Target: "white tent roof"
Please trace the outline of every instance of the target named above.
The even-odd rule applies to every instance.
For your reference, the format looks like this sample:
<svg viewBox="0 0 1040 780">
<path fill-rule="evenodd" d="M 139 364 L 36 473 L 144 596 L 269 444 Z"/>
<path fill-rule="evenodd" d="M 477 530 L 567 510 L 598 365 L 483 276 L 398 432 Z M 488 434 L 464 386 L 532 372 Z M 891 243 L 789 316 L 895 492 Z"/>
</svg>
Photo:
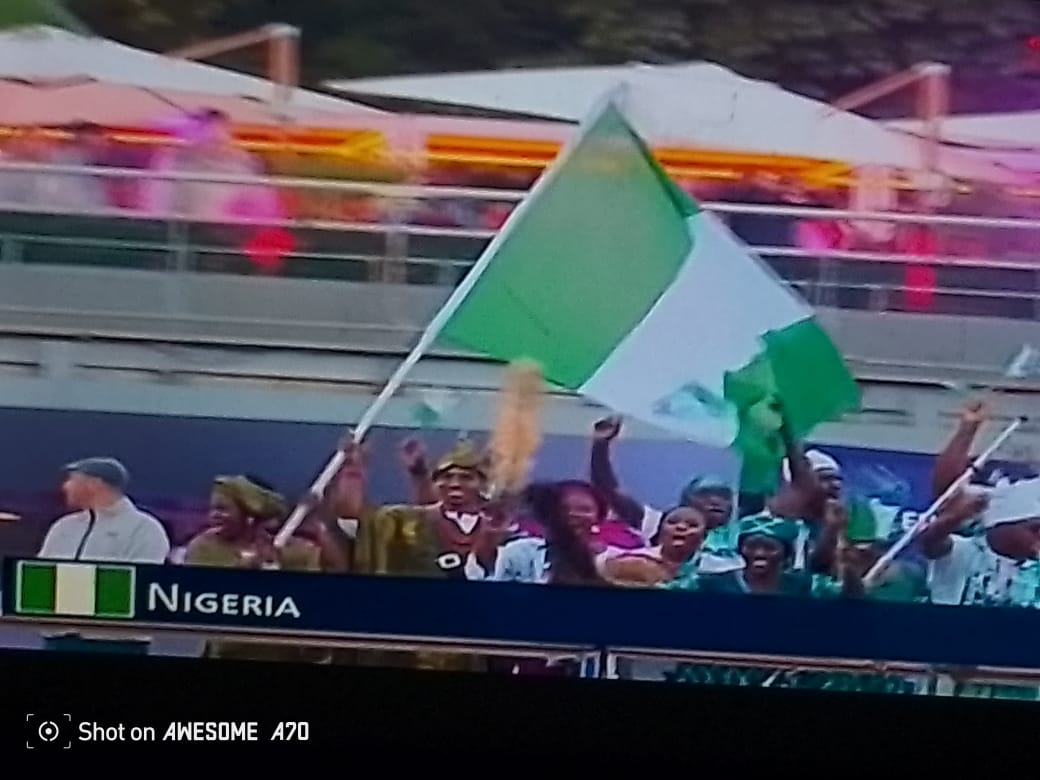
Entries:
<svg viewBox="0 0 1040 780">
<path fill-rule="evenodd" d="M 328 87 L 352 94 L 404 98 L 516 112 L 556 119 L 580 120 L 603 94 L 616 87 L 629 86 L 623 107 L 639 133 L 656 144 L 720 149 L 915 169 L 921 167 L 921 143 L 917 139 L 863 117 L 782 89 L 770 83 L 748 79 L 712 63 L 694 63 L 665 66 L 640 65 L 551 69 L 527 69 L 449 75 L 331 81 Z M 950 174 L 1001 180 L 1006 174 L 988 163 L 960 157 L 953 151 L 944 154 L 944 167 Z"/>
<path fill-rule="evenodd" d="M 1028 150 L 1040 148 L 1040 111 L 951 116 L 942 122 L 942 137 L 951 142 L 978 147 Z M 923 133 L 923 123 L 919 120 L 900 120 L 887 123 L 890 127 L 913 133 Z"/>
<path fill-rule="evenodd" d="M 135 48 L 102 38 L 78 35 L 55 27 L 35 26 L 0 31 L 0 79 L 21 80 L 32 82 L 88 80 L 134 86 L 159 91 L 166 90 L 270 100 L 274 87 L 268 80 L 205 64 L 174 58 Z M 353 112 L 380 113 L 375 109 L 335 97 L 304 90 L 294 90 L 289 111 Z"/>
</svg>

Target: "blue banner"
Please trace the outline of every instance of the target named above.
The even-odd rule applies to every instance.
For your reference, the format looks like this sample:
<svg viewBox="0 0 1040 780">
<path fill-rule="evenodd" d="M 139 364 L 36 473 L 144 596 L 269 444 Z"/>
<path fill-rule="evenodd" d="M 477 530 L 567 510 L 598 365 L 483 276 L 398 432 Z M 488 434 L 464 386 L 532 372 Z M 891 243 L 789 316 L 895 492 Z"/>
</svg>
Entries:
<svg viewBox="0 0 1040 780">
<path fill-rule="evenodd" d="M 176 628 L 199 626 L 222 630 L 273 630 L 292 633 L 479 642 L 681 652 L 688 651 L 899 661 L 935 664 L 1034 667 L 1040 639 L 1040 614 L 1030 609 L 964 608 L 848 600 L 816 601 L 778 597 L 732 596 L 642 590 L 559 587 L 183 567 L 77 564 L 9 559 L 3 563 L 2 608 L 5 616 Z M 69 580 L 95 582 L 93 596 L 84 600 L 80 589 L 63 602 L 61 578 L 72 568 L 87 566 Z"/>
</svg>

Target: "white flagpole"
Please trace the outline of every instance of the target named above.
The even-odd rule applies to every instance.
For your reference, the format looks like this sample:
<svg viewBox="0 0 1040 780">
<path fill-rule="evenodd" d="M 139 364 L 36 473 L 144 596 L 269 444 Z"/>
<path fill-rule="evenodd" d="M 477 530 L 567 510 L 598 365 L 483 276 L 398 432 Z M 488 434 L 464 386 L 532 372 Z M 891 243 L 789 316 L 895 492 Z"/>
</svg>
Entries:
<svg viewBox="0 0 1040 780">
<path fill-rule="evenodd" d="M 1001 433 L 971 464 L 933 503 L 917 520 L 911 528 L 883 555 L 879 559 L 863 578 L 864 586 L 870 586 L 902 550 L 906 548 L 944 506 L 982 467 L 1020 426 L 1026 422 L 1026 417 L 1019 417 L 1008 425 Z"/>
<path fill-rule="evenodd" d="M 438 337 L 441 331 L 460 307 L 488 267 L 504 241 L 509 237 L 532 203 L 537 202 L 539 194 L 551 184 L 589 131 L 611 105 L 615 104 L 627 86 L 619 85 L 603 95 L 564 145 L 553 164 L 532 187 L 527 196 L 511 213 L 503 226 L 487 245 L 481 255 L 433 318 L 412 349 L 388 380 L 383 388 L 367 409 L 353 430 L 353 441 L 360 442 L 407 376 Z M 311 494 L 322 495 L 342 466 L 346 457 L 344 452 L 337 450 L 309 489 Z M 282 548 L 306 517 L 307 509 L 304 505 L 298 505 L 274 538 L 274 547 Z"/>
</svg>

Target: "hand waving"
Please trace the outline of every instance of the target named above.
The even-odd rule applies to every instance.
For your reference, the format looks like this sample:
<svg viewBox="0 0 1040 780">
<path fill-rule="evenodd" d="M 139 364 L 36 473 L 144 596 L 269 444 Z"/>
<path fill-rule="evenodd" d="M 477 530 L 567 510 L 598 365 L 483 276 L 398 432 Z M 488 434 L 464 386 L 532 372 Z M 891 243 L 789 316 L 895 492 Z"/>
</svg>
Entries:
<svg viewBox="0 0 1040 780">
<path fill-rule="evenodd" d="M 427 454 L 425 446 L 421 440 L 416 438 L 408 438 L 402 442 L 399 451 L 401 462 L 404 467 L 409 474 L 421 473 L 427 469 Z"/>
</svg>

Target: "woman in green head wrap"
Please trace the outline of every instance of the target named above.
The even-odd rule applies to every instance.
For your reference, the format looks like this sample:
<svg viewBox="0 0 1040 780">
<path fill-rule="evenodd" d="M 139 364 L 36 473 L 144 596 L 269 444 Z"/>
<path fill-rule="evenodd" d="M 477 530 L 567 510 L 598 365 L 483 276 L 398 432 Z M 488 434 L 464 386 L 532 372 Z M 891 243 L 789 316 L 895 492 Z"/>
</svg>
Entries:
<svg viewBox="0 0 1040 780">
<path fill-rule="evenodd" d="M 803 595 L 809 594 L 809 576 L 802 571 L 792 571 L 800 525 L 794 521 L 757 514 L 739 521 L 738 549 L 745 562 L 744 569 L 714 574 L 701 574 L 692 569 L 664 587 L 670 589 L 724 594 Z M 661 679 L 674 682 L 717 685 L 760 686 L 775 675 L 774 671 L 764 667 L 694 663 L 665 664 L 656 663 L 657 669 L 650 673 L 650 664 L 644 664 L 637 674 L 642 679 Z"/>
<path fill-rule="evenodd" d="M 244 476 L 230 476 L 216 478 L 211 492 L 209 516 L 214 527 L 202 533 L 189 543 L 184 560 L 185 565 L 230 568 L 275 568 L 316 572 L 320 567 L 320 552 L 317 545 L 293 537 L 281 550 L 274 547 L 271 527 L 284 518 L 288 508 L 282 496 L 258 479 Z M 320 653 L 305 647 L 236 641 L 207 642 L 204 656 L 209 657 L 230 658 L 238 660 L 269 660 L 302 661 L 315 660 Z"/>
<path fill-rule="evenodd" d="M 809 578 L 804 573 L 791 570 L 800 527 L 796 521 L 762 515 L 757 515 L 741 519 L 738 534 L 738 549 L 745 562 L 744 569 L 716 574 L 691 574 L 668 585 L 674 589 L 721 593 L 744 593 L 778 595 L 809 595 Z"/>
</svg>

